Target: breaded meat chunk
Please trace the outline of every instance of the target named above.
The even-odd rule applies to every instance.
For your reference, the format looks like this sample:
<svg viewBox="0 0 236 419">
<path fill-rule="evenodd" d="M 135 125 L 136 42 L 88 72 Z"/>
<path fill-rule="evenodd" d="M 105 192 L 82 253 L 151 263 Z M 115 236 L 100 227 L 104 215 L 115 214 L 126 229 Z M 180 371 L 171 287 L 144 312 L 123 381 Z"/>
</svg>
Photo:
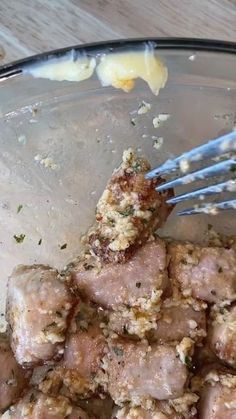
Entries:
<svg viewBox="0 0 236 419">
<path fill-rule="evenodd" d="M 168 246 L 168 253 L 170 257 L 169 271 L 171 278 L 178 283 L 180 288 L 184 295 L 191 295 L 195 298 L 201 299 L 209 303 L 215 303 L 219 304 L 223 301 L 234 301 L 236 298 L 236 250 L 213 247 L 203 247 L 188 243 L 173 243 Z"/>
<path fill-rule="evenodd" d="M 132 256 L 138 247 L 140 247 L 163 223 L 171 211 L 172 207 L 165 202 L 171 192 L 158 193 L 155 189 L 163 180 L 159 179 L 149 180 L 145 179 L 145 174 L 150 168 L 149 163 L 143 158 L 138 157 L 132 149 L 124 151 L 122 163 L 114 172 L 105 189 L 97 205 L 96 212 L 96 223 L 88 233 L 87 240 L 92 251 L 96 255 L 104 262 L 124 262 Z"/>
<path fill-rule="evenodd" d="M 226 363 L 231 367 L 236 368 L 236 304 L 229 307 L 219 308 L 213 307 L 211 311 L 211 321 L 209 326 L 208 335 L 209 343 L 211 348 L 220 360 Z"/>
<path fill-rule="evenodd" d="M 175 348 L 169 345 L 162 345 L 154 344 L 150 346 L 146 341 L 135 342 L 119 339 L 115 339 L 108 344 L 110 349 L 105 362 L 108 379 L 108 390 L 115 403 L 119 404 L 130 401 L 137 403 L 147 399 L 156 399 L 161 400 L 170 399 L 174 399 L 183 395 L 188 374 L 186 366 L 179 359 Z"/>
<path fill-rule="evenodd" d="M 96 391 L 98 384 L 95 378 L 100 369 L 100 364 L 103 357 L 106 344 L 106 340 L 100 325 L 101 320 L 97 309 L 80 301 L 75 310 L 67 335 L 65 345 L 64 356 L 59 364 L 47 371 L 40 381 L 39 385 L 39 389 L 44 393 L 55 395 L 59 393 L 68 397 L 73 400 L 80 398 L 84 398 L 88 397 Z"/>
<path fill-rule="evenodd" d="M 63 353 L 64 343 L 68 316 L 71 310 L 72 304 L 72 298 L 58 271 L 47 266 L 41 265 L 26 266 L 22 265 L 15 268 L 9 279 L 7 295 L 7 320 L 9 324 L 9 330 L 11 346 L 17 361 L 20 365 L 27 366 L 33 366 L 53 359 L 57 359 L 61 357 Z"/>
<path fill-rule="evenodd" d="M 73 378 L 78 374 L 85 383 L 88 390 L 95 391 L 96 387 L 95 378 L 100 368 L 101 359 L 102 359 L 106 345 L 106 340 L 102 330 L 100 327 L 100 320 L 97 310 L 89 305 L 80 302 L 78 306 L 71 324 L 69 333 L 67 335 L 64 354 L 63 365 L 66 371 L 67 381 L 67 387 L 71 393 L 73 390 Z M 71 384 L 70 383 L 70 371 L 72 375 Z"/>
<path fill-rule="evenodd" d="M 92 258 L 84 259 L 72 268 L 72 278 L 74 285 L 86 298 L 99 304 L 106 308 L 118 309 L 121 306 L 135 306 L 140 307 L 153 297 L 159 296 L 166 291 L 169 285 L 169 280 L 167 272 L 167 264 L 166 249 L 164 241 L 158 238 L 150 240 L 135 253 L 130 260 L 123 264 L 109 264 L 102 266 Z"/>
</svg>

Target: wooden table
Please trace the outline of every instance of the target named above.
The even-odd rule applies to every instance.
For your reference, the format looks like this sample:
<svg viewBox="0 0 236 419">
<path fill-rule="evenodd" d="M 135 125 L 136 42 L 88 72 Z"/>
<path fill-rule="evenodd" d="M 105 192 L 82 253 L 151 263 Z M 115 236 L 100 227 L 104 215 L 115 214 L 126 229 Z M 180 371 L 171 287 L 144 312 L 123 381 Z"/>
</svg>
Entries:
<svg viewBox="0 0 236 419">
<path fill-rule="evenodd" d="M 120 38 L 158 36 L 164 37 L 171 36 L 209 38 L 236 41 L 236 0 L 230 0 L 30 0 L 0 0 L 0 46 L 1 64 L 43 51 L 81 43 Z"/>
</svg>

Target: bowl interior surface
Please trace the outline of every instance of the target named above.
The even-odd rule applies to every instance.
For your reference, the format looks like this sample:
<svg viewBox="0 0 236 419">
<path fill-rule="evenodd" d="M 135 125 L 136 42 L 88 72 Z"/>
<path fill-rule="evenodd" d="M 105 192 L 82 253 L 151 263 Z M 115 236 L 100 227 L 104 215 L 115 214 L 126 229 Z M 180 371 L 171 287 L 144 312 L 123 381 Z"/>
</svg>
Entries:
<svg viewBox="0 0 236 419">
<path fill-rule="evenodd" d="M 0 185 L 1 189 L 0 206 L 0 223 L 1 227 L 0 250 L 1 281 L 0 288 L 0 313 L 4 312 L 7 278 L 16 264 L 44 263 L 60 268 L 77 256 L 80 250 L 80 237 L 93 222 L 95 206 L 113 170 L 120 162 L 123 150 L 130 146 L 136 148 L 140 154 L 146 155 L 152 166 L 232 129 L 235 123 L 236 83 L 236 54 L 196 50 L 186 49 L 157 49 L 156 53 L 168 67 L 169 75 L 166 87 L 155 97 L 144 82 L 137 81 L 134 89 L 129 93 L 109 87 L 103 88 L 95 76 L 81 83 L 49 81 L 21 75 L 0 82 Z M 160 233 L 179 239 L 202 241 L 206 236 L 209 222 L 218 231 L 228 234 L 234 234 L 236 225 L 234 212 L 228 211 L 215 216 L 206 215 L 178 218 L 175 209 Z M 166 113 L 171 116 L 158 128 L 153 128 L 153 117 Z M 150 103 L 152 108 L 144 115 L 137 115 L 138 106 L 143 101 Z M 155 139 L 163 136 L 163 146 L 158 150 L 153 147 Z M 19 244 L 16 237 L 25 237 Z M 186 187 L 176 192 L 190 189 Z"/>
</svg>

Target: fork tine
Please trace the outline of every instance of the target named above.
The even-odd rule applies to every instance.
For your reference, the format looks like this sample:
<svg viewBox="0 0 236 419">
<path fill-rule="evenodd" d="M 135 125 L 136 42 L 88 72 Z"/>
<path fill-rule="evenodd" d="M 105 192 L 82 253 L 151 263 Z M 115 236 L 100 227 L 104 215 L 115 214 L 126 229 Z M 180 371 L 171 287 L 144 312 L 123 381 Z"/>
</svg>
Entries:
<svg viewBox="0 0 236 419">
<path fill-rule="evenodd" d="M 162 184 L 155 189 L 158 191 L 162 191 L 178 186 L 185 185 L 192 182 L 199 180 L 202 180 L 211 177 L 228 173 L 230 171 L 234 172 L 235 170 L 236 172 L 236 160 L 234 160 L 230 159 L 216 164 L 209 167 L 206 167 L 197 171 L 193 172 L 181 177 Z"/>
<path fill-rule="evenodd" d="M 150 179 L 158 175 L 165 173 L 169 173 L 179 168 L 181 161 L 185 161 L 188 163 L 199 161 L 207 158 L 211 158 L 220 155 L 225 154 L 231 151 L 236 151 L 236 130 L 210 141 L 207 143 L 199 146 L 189 151 L 184 153 L 176 158 L 172 160 L 168 160 L 160 166 L 150 171 L 146 174 L 146 178 Z"/>
<path fill-rule="evenodd" d="M 191 208 L 186 209 L 178 212 L 177 214 L 180 216 L 187 215 L 193 215 L 202 213 L 215 215 L 219 212 L 217 211 L 223 210 L 236 209 L 236 199 L 232 200 L 215 203 L 207 203 L 200 206 L 197 205 Z"/>
<path fill-rule="evenodd" d="M 167 200 L 166 202 L 169 204 L 176 204 L 187 200 L 198 199 L 198 198 L 203 199 L 207 196 L 213 195 L 221 193 L 225 191 L 232 192 L 236 192 L 236 180 L 229 180 L 225 182 L 224 182 L 214 185 L 208 186 L 204 188 L 198 189 L 191 192 L 188 192 L 184 194 L 178 195 L 174 197 Z"/>
</svg>

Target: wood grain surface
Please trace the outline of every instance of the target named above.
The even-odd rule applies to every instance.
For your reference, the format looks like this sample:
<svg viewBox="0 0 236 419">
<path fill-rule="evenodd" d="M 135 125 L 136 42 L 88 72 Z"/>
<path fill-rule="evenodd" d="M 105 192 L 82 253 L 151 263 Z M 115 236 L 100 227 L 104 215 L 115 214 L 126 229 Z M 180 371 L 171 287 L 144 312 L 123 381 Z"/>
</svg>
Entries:
<svg viewBox="0 0 236 419">
<path fill-rule="evenodd" d="M 227 40 L 236 42 L 236 0 L 0 0 L 0 64 L 4 63 L 47 50 L 83 43 L 129 37 L 170 36 L 207 38 Z"/>
</svg>

